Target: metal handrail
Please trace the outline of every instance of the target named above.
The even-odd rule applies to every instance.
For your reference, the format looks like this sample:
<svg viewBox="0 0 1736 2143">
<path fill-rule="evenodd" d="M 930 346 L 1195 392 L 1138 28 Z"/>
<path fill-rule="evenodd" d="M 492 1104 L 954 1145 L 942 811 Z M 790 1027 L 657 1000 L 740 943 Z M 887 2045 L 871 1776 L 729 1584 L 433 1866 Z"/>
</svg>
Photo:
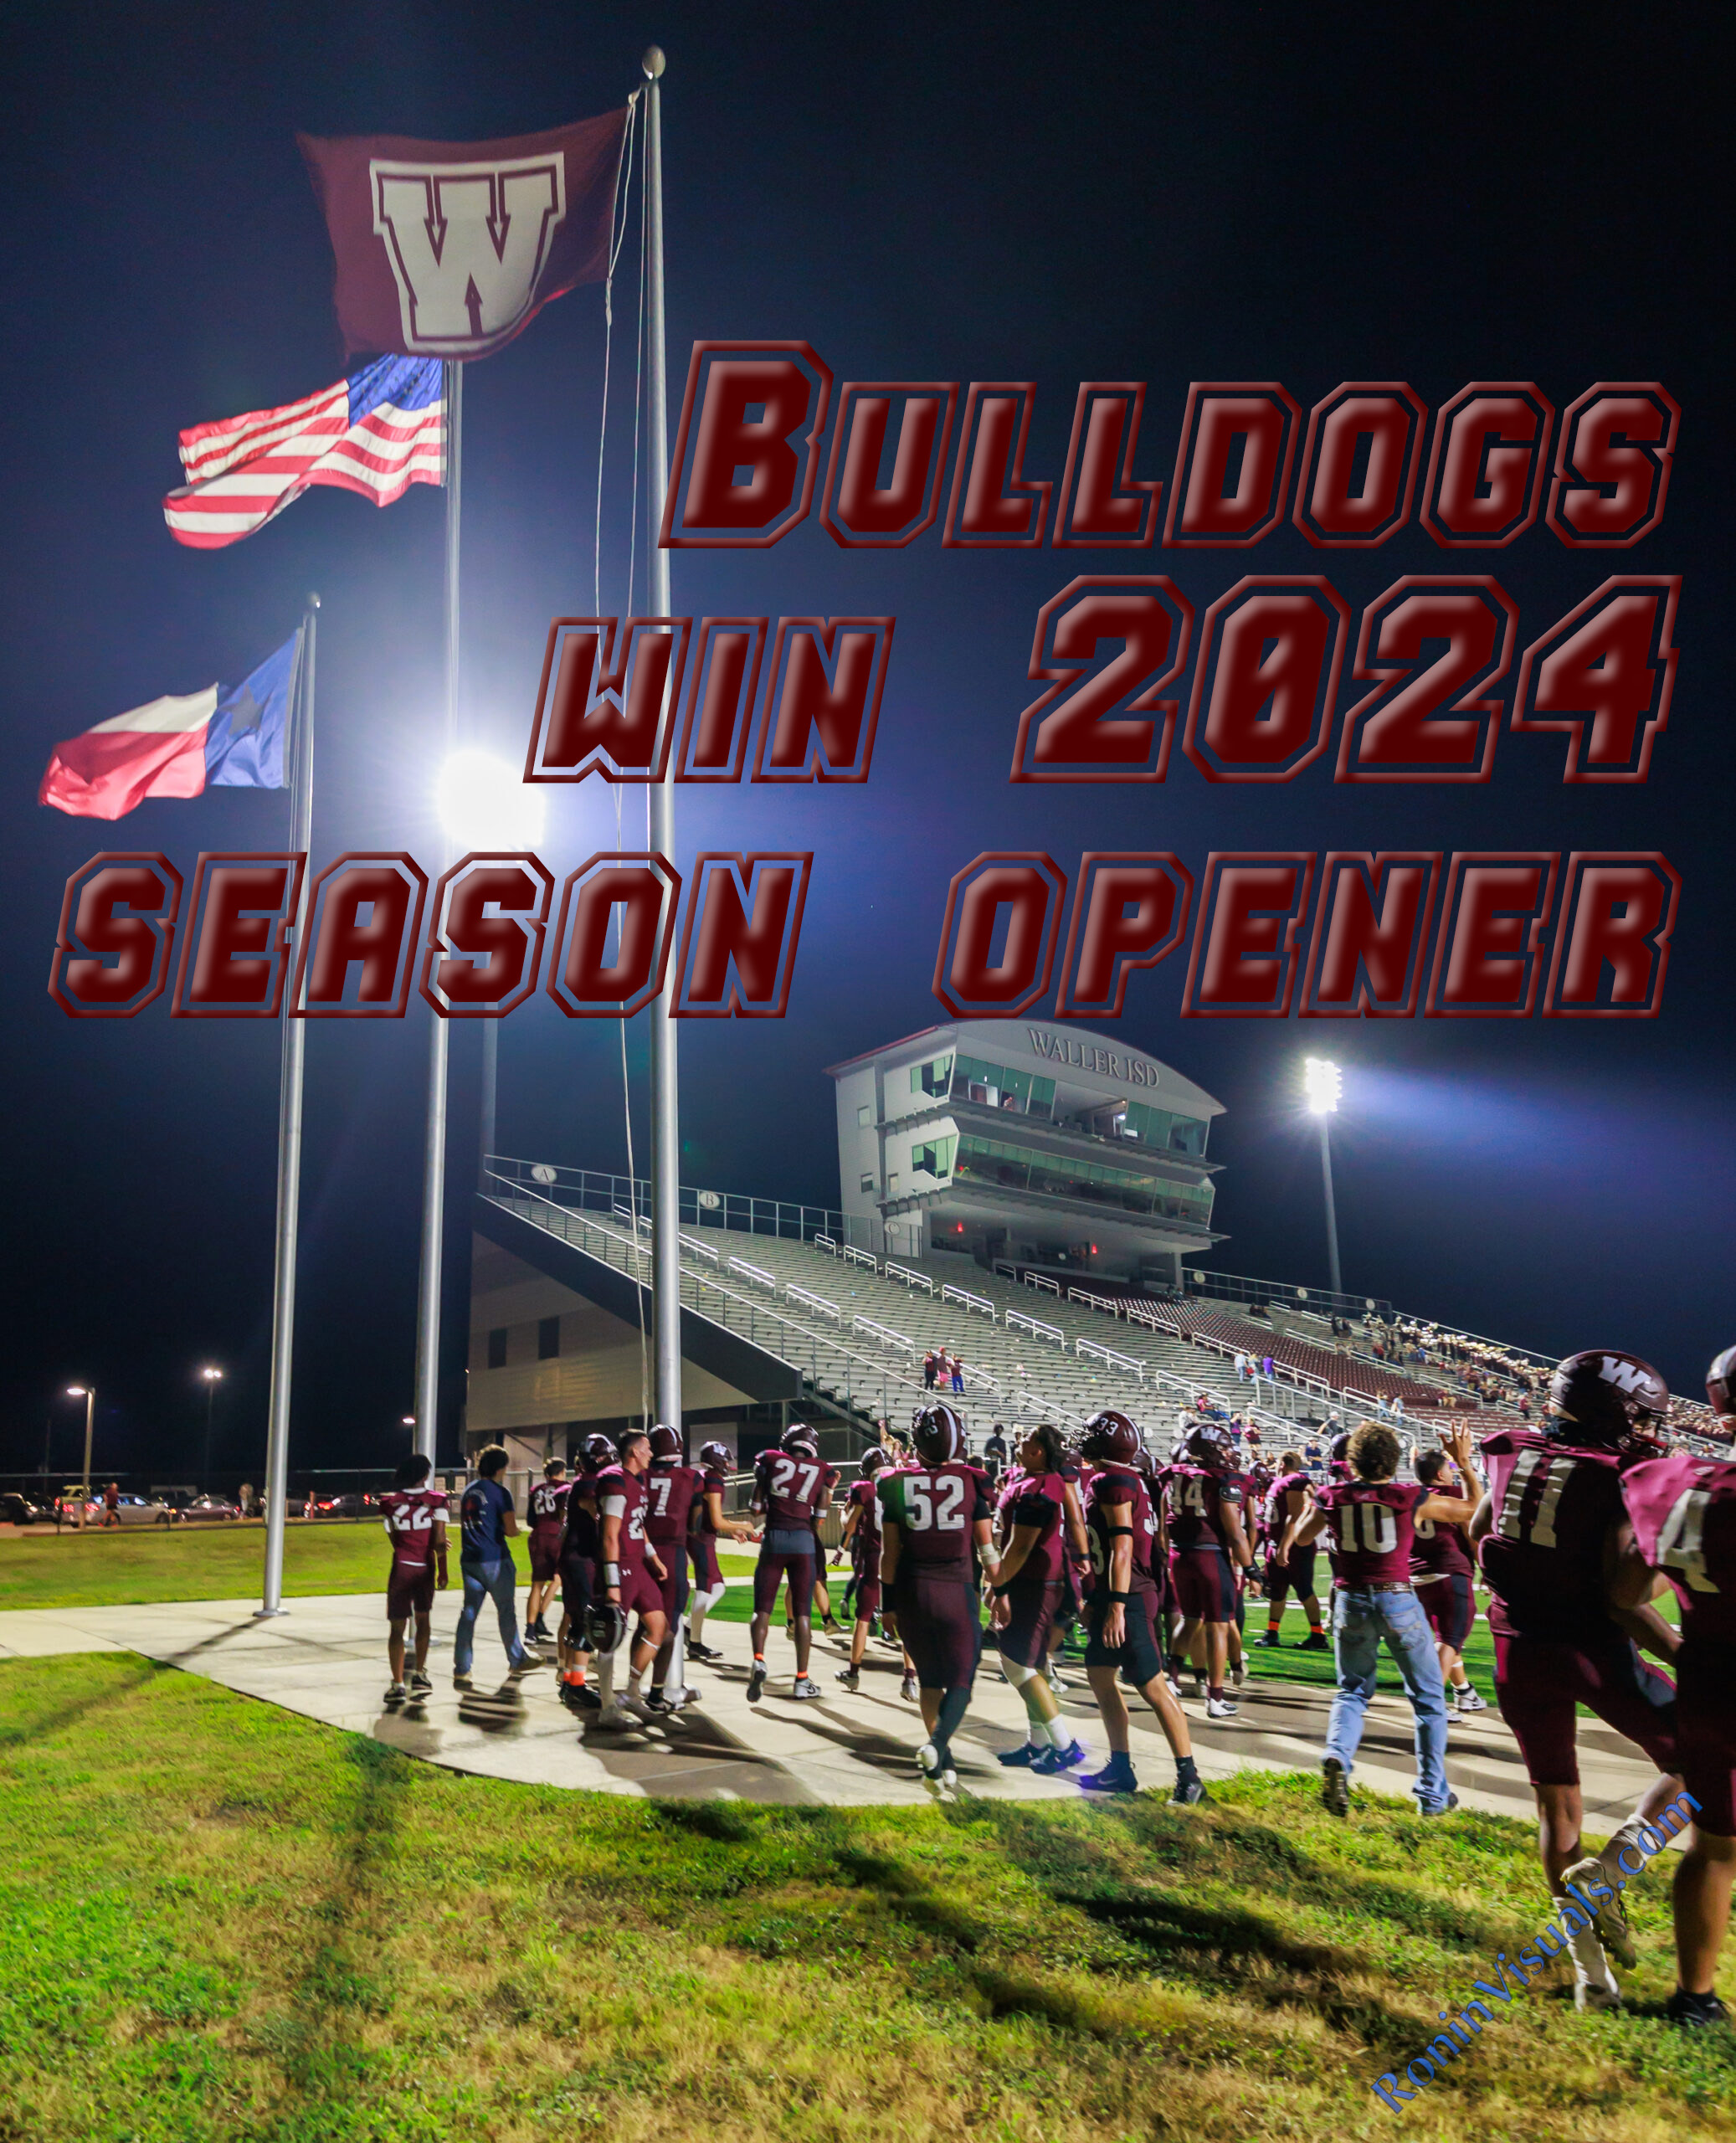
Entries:
<svg viewBox="0 0 1736 2143">
<path fill-rule="evenodd" d="M 1133 1370 L 1143 1384 L 1145 1380 L 1146 1365 L 1134 1358 L 1125 1355 L 1082 1338 L 1075 1338 L 1075 1351 L 1076 1355 L 1099 1359 L 1110 1366 Z"/>
<path fill-rule="evenodd" d="M 932 1297 L 935 1289 L 935 1283 L 931 1277 L 914 1271 L 887 1259 L 883 1268 L 884 1276 L 912 1290 L 920 1286 Z"/>
<path fill-rule="evenodd" d="M 970 1312 L 981 1311 L 988 1315 L 991 1322 L 998 1322 L 998 1313 L 995 1305 L 987 1299 L 949 1282 L 942 1288 L 942 1299 L 959 1303 Z"/>
<path fill-rule="evenodd" d="M 790 1282 L 783 1289 L 786 1300 L 797 1301 L 841 1324 L 842 1312 L 839 1306 Z"/>
<path fill-rule="evenodd" d="M 1021 1312 L 1009 1310 L 1005 1314 L 1005 1323 L 1029 1332 L 1033 1337 L 1052 1339 L 1059 1342 L 1065 1352 L 1066 1335 L 1061 1328 L 1045 1323 Z"/>
</svg>

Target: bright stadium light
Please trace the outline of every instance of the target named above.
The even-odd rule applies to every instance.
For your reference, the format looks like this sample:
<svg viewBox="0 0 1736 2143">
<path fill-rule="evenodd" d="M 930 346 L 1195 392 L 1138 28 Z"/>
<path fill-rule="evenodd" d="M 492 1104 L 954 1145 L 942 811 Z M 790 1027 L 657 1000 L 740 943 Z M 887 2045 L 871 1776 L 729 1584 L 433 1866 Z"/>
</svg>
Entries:
<svg viewBox="0 0 1736 2143">
<path fill-rule="evenodd" d="M 1323 1116 L 1336 1112 L 1342 1091 L 1342 1075 L 1338 1067 L 1329 1061 L 1310 1056 L 1305 1060 L 1303 1074 L 1306 1105 L 1311 1113 Z"/>
<path fill-rule="evenodd" d="M 521 770 L 486 751 L 468 747 L 449 755 L 441 768 L 436 788 L 436 804 L 443 827 L 461 850 L 521 851 L 532 850 L 543 835 L 546 802 L 538 786 L 524 783 Z"/>
<path fill-rule="evenodd" d="M 84 1398 L 85 1404 L 85 1429 L 84 1451 L 83 1485 L 84 1499 L 87 1503 L 90 1495 L 95 1395 L 94 1387 L 74 1385 L 66 1388 L 66 1395 Z"/>
<path fill-rule="evenodd" d="M 1317 1118 L 1319 1127 L 1323 1188 L 1327 1226 L 1329 1277 L 1332 1293 L 1336 1297 L 1342 1293 L 1341 1278 L 1329 1142 L 1329 1118 L 1337 1111 L 1343 1085 L 1339 1067 L 1329 1061 L 1309 1056 L 1303 1066 L 1304 1099 L 1308 1112 Z"/>
</svg>

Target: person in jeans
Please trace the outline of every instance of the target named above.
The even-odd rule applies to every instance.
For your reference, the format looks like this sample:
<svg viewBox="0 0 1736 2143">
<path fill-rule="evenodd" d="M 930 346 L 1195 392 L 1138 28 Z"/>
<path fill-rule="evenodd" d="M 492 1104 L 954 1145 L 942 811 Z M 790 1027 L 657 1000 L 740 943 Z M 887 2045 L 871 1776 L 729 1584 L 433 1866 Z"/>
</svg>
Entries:
<svg viewBox="0 0 1736 2143">
<path fill-rule="evenodd" d="M 494 1601 L 501 1641 L 515 1677 L 542 1663 L 527 1652 L 519 1637 L 516 1606 L 516 1566 L 507 1542 L 519 1532 L 513 1499 L 497 1478 L 509 1461 L 505 1447 L 492 1444 L 477 1454 L 475 1477 L 465 1490 L 460 1505 L 461 1538 L 460 1570 L 465 1596 L 454 1640 L 454 1684 L 461 1689 L 470 1687 L 475 1621 L 485 1597 Z"/>
<path fill-rule="evenodd" d="M 1451 1524 L 1468 1522 L 1482 1496 L 1482 1484 L 1472 1466 L 1468 1429 L 1453 1431 L 1446 1447 L 1474 1493 L 1459 1497 L 1396 1479 L 1402 1450 L 1390 1427 L 1365 1421 L 1348 1439 L 1348 1480 L 1333 1480 L 1317 1490 L 1312 1507 L 1287 1527 L 1280 1558 L 1325 1534 L 1333 1575 L 1333 1627 L 1338 1687 L 1331 1707 L 1323 1769 L 1323 1801 L 1335 1816 L 1348 1813 L 1348 1781 L 1376 1681 L 1380 1643 L 1384 1641 L 1405 1681 L 1415 1715 L 1418 1779 L 1413 1790 L 1423 1814 L 1439 1814 L 1458 1805 L 1444 1774 L 1447 1719 L 1442 1676 L 1432 1628 L 1410 1583 L 1412 1541 L 1418 1520 Z"/>
</svg>

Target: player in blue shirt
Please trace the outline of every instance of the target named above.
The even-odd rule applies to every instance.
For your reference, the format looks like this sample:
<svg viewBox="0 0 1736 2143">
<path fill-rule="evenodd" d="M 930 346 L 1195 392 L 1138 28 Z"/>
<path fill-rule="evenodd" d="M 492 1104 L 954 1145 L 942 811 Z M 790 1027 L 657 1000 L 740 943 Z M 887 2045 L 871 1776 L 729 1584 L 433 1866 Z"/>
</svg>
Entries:
<svg viewBox="0 0 1736 2143">
<path fill-rule="evenodd" d="M 464 1600 L 454 1640 L 454 1683 L 459 1688 L 470 1688 L 475 1627 L 485 1597 L 492 1597 L 511 1671 L 515 1678 L 543 1663 L 526 1651 L 519 1637 L 516 1604 L 516 1569 L 507 1542 L 519 1533 L 513 1498 L 498 1479 L 509 1461 L 505 1447 L 492 1444 L 476 1455 L 475 1476 L 465 1491 L 460 1505 L 461 1548 L 460 1562 Z"/>
</svg>

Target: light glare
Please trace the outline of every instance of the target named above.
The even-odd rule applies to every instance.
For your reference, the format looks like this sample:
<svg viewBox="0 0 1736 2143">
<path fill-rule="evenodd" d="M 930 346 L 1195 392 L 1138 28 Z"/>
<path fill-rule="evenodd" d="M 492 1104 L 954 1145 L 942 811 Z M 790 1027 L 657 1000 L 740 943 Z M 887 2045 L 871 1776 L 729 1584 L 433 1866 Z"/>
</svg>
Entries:
<svg viewBox="0 0 1736 2143">
<path fill-rule="evenodd" d="M 1304 1086 L 1306 1102 L 1309 1113 L 1322 1115 L 1336 1112 L 1342 1090 L 1342 1077 L 1339 1068 L 1330 1061 L 1311 1057 L 1304 1061 Z"/>
<path fill-rule="evenodd" d="M 436 786 L 436 806 L 444 830 L 465 850 L 520 852 L 532 850 L 543 835 L 546 804 L 539 789 L 523 781 L 521 770 L 485 750 L 467 748 L 453 753 L 444 763 Z"/>
</svg>

